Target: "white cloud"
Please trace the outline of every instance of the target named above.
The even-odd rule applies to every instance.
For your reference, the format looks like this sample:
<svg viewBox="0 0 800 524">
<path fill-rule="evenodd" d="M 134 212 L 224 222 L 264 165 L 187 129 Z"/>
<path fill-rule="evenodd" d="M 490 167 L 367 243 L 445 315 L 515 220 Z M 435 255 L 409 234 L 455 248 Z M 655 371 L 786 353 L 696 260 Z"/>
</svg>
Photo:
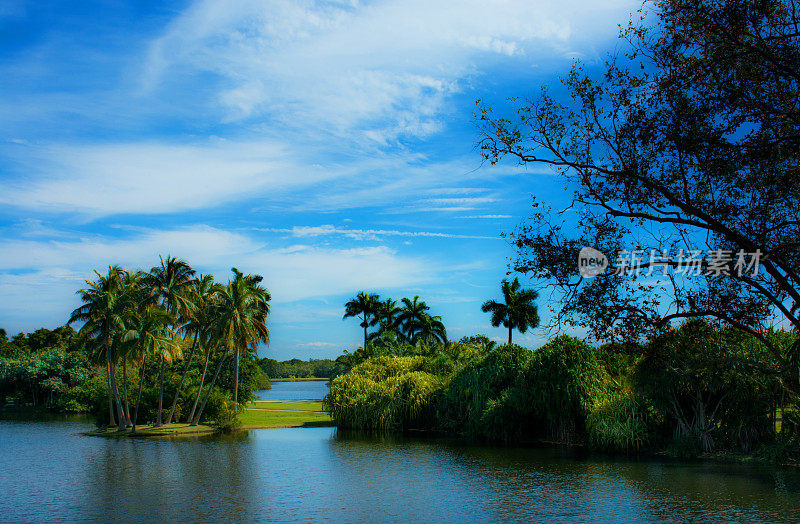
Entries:
<svg viewBox="0 0 800 524">
<path fill-rule="evenodd" d="M 613 37 L 621 12 L 634 4 L 630 2 L 547 1 L 511 0 L 496 2 L 481 0 L 429 1 L 425 0 L 373 2 L 364 5 L 310 0 L 289 2 L 274 0 L 231 2 L 223 0 L 200 0 L 178 17 L 151 46 L 144 77 L 147 89 L 155 89 L 194 71 L 210 72 L 219 78 L 217 101 L 227 109 L 227 119 L 266 115 L 286 126 L 322 130 L 324 135 L 333 134 L 383 144 L 402 136 L 423 137 L 440 130 L 449 95 L 459 91 L 491 56 L 524 56 L 526 65 L 552 54 L 568 54 L 573 44 L 598 33 Z"/>
<path fill-rule="evenodd" d="M 358 229 L 338 228 L 332 225 L 322 225 L 320 226 L 295 226 L 291 228 L 262 228 L 262 230 L 290 234 L 295 237 L 313 237 L 329 235 L 338 235 L 357 240 L 376 240 L 382 237 L 388 236 L 411 237 L 447 238 L 458 239 L 499 239 L 499 237 L 442 233 L 437 232 L 417 231 L 384 230 L 376 229 Z"/>
<path fill-rule="evenodd" d="M 308 166 L 300 169 L 281 145 L 265 143 L 240 143 L 221 140 L 213 140 L 195 144 L 134 143 L 126 144 L 24 147 L 15 149 L 16 160 L 34 174 L 8 183 L 0 196 L 0 203 L 56 211 L 68 211 L 92 215 L 127 213 L 171 213 L 216 205 L 264 191 L 281 191 L 318 182 L 337 175 L 330 170 Z"/>
<path fill-rule="evenodd" d="M 233 264 L 243 271 L 261 274 L 277 305 L 310 298 L 346 294 L 359 289 L 385 289 L 404 288 L 431 282 L 443 269 L 440 265 L 424 258 L 405 256 L 383 246 L 349 249 L 338 249 L 303 245 L 275 248 L 256 241 L 245 235 L 202 226 L 176 230 L 139 232 L 126 239 L 95 237 L 66 241 L 0 240 L 0 296 L 4 297 L 0 309 L 0 318 L 34 328 L 45 318 L 55 319 L 59 324 L 77 304 L 74 294 L 86 278 L 92 278 L 94 268 L 102 271 L 111 263 L 134 269 L 148 269 L 157 262 L 158 254 L 171 254 L 186 259 L 199 271 L 215 274 L 219 280 L 226 280 Z"/>
</svg>

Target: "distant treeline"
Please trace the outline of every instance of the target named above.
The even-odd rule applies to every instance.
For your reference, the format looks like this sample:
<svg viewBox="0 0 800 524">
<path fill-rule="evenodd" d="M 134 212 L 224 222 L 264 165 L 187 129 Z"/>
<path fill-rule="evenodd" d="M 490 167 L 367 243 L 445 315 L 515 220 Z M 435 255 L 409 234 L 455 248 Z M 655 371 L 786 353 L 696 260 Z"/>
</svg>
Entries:
<svg viewBox="0 0 800 524">
<path fill-rule="evenodd" d="M 269 379 L 297 378 L 330 378 L 343 373 L 348 369 L 342 362 L 329 359 L 311 359 L 307 361 L 296 359 L 292 359 L 284 361 L 279 361 L 269 358 L 263 358 L 258 361 L 260 367 Z"/>
</svg>

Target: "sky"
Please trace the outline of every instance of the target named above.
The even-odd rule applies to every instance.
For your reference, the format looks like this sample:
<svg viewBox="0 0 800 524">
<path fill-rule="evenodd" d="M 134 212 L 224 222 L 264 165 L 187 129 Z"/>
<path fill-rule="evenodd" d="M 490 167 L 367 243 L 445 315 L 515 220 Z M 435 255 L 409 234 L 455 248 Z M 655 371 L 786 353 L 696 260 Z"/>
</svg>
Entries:
<svg viewBox="0 0 800 524">
<path fill-rule="evenodd" d="M 196 269 L 226 282 L 232 267 L 261 275 L 272 296 L 271 344 L 258 352 L 272 358 L 331 358 L 358 347 L 363 335 L 356 319 L 343 320 L 343 304 L 361 289 L 396 299 L 418 295 L 445 321 L 450 339 L 480 332 L 505 341 L 504 328 L 492 328 L 479 305 L 496 297 L 514 251 L 499 234 L 510 231 L 529 215 L 531 198 L 557 204 L 566 198 L 562 181 L 546 168 L 484 164 L 476 147 L 475 103 L 478 98 L 503 113 L 511 96 L 534 96 L 543 84 L 554 88 L 576 58 L 596 67 L 616 47 L 619 28 L 639 5 L 629 1 L 336 1 L 60 2 L 5 0 L 0 6 L 0 326 L 10 333 L 64 325 L 85 279 L 113 264 L 146 271 L 168 253 L 186 260 Z M 538 347 L 546 335 L 540 329 L 514 338 L 527 347 Z M 538 305 L 546 321 L 549 305 L 543 297 Z"/>
</svg>

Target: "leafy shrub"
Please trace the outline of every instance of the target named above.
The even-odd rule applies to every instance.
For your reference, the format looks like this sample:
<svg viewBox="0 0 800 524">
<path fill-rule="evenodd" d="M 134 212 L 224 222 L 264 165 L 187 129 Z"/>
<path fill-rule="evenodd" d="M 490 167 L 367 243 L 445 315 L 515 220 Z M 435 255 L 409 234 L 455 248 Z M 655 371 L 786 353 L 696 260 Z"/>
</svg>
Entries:
<svg viewBox="0 0 800 524">
<path fill-rule="evenodd" d="M 424 425 L 431 418 L 432 400 L 440 385 L 439 378 L 429 373 L 417 370 L 424 361 L 419 357 L 374 357 L 363 362 L 344 375 L 338 377 L 332 381 L 330 391 L 324 400 L 325 408 L 340 427 L 364 430 L 401 430 Z"/>
<path fill-rule="evenodd" d="M 216 410 L 213 421 L 211 425 L 219 431 L 225 433 L 229 433 L 238 429 L 241 427 L 241 422 L 238 417 L 238 405 L 231 400 L 224 399 Z"/>
<path fill-rule="evenodd" d="M 644 399 L 632 392 L 613 392 L 603 396 L 596 400 L 586 420 L 588 442 L 593 448 L 614 453 L 637 453 L 649 442 L 648 411 Z"/>
</svg>

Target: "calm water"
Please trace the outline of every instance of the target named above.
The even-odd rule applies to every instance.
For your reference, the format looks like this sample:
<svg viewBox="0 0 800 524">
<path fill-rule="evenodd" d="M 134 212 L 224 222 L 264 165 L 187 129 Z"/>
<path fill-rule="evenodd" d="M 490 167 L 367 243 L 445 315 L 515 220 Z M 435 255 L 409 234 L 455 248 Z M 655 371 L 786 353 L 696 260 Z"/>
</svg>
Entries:
<svg viewBox="0 0 800 524">
<path fill-rule="evenodd" d="M 188 440 L 116 440 L 78 435 L 92 426 L 84 421 L 4 421 L 0 421 L 0 521 L 93 521 L 115 519 L 126 521 L 186 520 L 388 522 L 604 521 L 731 521 L 796 522 L 800 520 L 800 475 L 797 471 L 755 467 L 620 461 L 598 458 L 577 458 L 561 450 L 473 447 L 432 440 L 356 438 L 338 434 L 334 428 L 275 429 L 254 431 L 238 437 Z"/>
<path fill-rule="evenodd" d="M 330 391 L 326 381 L 295 381 L 293 382 L 272 382 L 272 389 L 257 391 L 256 395 L 259 399 L 268 400 L 287 400 L 310 399 L 321 399 Z"/>
</svg>

